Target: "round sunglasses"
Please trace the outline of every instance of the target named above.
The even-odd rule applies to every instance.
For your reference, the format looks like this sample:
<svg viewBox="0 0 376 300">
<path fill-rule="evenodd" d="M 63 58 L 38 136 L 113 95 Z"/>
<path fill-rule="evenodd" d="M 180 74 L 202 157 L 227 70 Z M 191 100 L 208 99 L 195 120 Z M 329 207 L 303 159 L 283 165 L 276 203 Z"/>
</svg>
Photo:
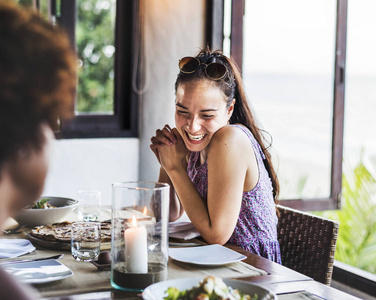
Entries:
<svg viewBox="0 0 376 300">
<path fill-rule="evenodd" d="M 179 68 L 182 73 L 189 74 L 193 73 L 197 70 L 200 65 L 204 65 L 205 67 L 205 72 L 206 76 L 213 80 L 219 80 L 223 78 L 226 74 L 227 73 L 227 69 L 223 64 L 219 63 L 208 63 L 210 64 L 201 63 L 197 58 L 193 57 L 185 57 L 179 60 Z"/>
</svg>

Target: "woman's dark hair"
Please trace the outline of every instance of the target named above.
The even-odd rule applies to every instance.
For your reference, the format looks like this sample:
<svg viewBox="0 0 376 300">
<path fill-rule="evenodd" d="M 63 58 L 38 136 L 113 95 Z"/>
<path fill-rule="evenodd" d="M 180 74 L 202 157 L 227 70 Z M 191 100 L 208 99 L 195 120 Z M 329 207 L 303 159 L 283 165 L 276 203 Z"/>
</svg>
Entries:
<svg viewBox="0 0 376 300">
<path fill-rule="evenodd" d="M 274 199 L 276 204 L 279 192 L 279 182 L 275 171 L 271 161 L 271 156 L 268 150 L 269 146 L 265 147 L 265 139 L 262 134 L 262 130 L 257 126 L 256 122 L 247 100 L 241 75 L 238 66 L 234 60 L 223 55 L 221 51 L 211 51 L 208 49 L 202 49 L 196 57 L 201 62 L 200 66 L 194 72 L 190 73 L 179 72 L 175 85 L 175 92 L 179 86 L 187 82 L 200 80 L 204 79 L 211 80 L 213 84 L 219 87 L 223 92 L 227 98 L 227 108 L 231 105 L 233 99 L 235 99 L 234 111 L 229 121 L 231 125 L 238 123 L 244 125 L 250 130 L 262 149 L 265 156 L 264 163 L 272 182 Z M 211 63 L 219 63 L 224 65 L 227 69 L 227 73 L 222 79 L 216 80 L 212 80 L 206 75 L 204 66 Z"/>
<path fill-rule="evenodd" d="M 65 118 L 70 117 L 73 110 L 77 77 L 76 72 L 76 57 L 65 32 L 57 26 L 54 26 L 44 19 L 35 11 L 29 10 L 10 1 L 0 3 L 0 151 L 0 168 L 5 161 L 16 158 L 19 150 L 39 149 L 43 145 L 44 140 L 41 128 L 42 124 L 48 124 L 51 128 L 55 128 L 59 118 Z"/>
</svg>

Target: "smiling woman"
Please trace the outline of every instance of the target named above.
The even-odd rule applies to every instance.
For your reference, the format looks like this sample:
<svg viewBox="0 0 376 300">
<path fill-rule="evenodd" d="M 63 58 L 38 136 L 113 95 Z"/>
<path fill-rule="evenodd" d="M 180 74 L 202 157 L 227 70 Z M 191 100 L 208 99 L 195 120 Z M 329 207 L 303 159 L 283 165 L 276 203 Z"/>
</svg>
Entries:
<svg viewBox="0 0 376 300">
<path fill-rule="evenodd" d="M 271 161 L 270 155 L 264 144 L 261 133 L 254 119 L 246 98 L 240 73 L 235 63 L 218 51 L 202 50 L 195 58 L 187 57 L 180 60 L 179 66 L 180 70 L 175 85 L 176 96 L 175 129 L 167 125 L 162 129 L 158 129 L 155 136 L 151 138 L 151 148 L 161 165 L 159 181 L 171 184 L 170 207 L 170 220 L 177 220 L 185 211 L 200 234 L 209 244 L 223 244 L 228 242 L 280 263 L 280 252 L 276 234 L 277 218 L 275 204 L 279 192 L 278 182 Z"/>
<path fill-rule="evenodd" d="M 226 98 L 222 91 L 214 86 L 209 80 L 205 80 L 192 83 L 183 84 L 177 89 L 176 96 L 176 103 L 175 124 L 186 146 L 190 151 L 197 152 L 206 149 L 212 137 L 224 124 L 226 125 L 232 113 L 234 104 L 234 99 L 230 107 L 226 109 Z M 218 99 L 223 100 L 218 102 Z"/>
</svg>

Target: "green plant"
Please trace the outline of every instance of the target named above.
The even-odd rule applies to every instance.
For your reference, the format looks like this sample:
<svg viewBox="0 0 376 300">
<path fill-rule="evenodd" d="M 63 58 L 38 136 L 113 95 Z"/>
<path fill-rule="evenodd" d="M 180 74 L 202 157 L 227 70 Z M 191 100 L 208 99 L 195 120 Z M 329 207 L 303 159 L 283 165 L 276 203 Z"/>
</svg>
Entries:
<svg viewBox="0 0 376 300">
<path fill-rule="evenodd" d="M 78 78 L 76 111 L 80 113 L 113 113 L 114 85 L 114 80 L 115 40 L 114 31 L 115 17 L 114 8 L 116 4 L 114 0 L 79 0 L 77 4 L 76 44 L 78 59 Z M 47 19 L 48 11 L 48 1 L 40 1 L 40 10 L 43 16 Z M 15 0 L 20 4 L 27 7 L 33 7 L 33 0 Z M 59 9 L 61 0 L 57 0 L 57 7 Z"/>
<path fill-rule="evenodd" d="M 78 19 L 76 29 L 76 40 L 77 52 L 80 64 L 79 71 L 77 103 L 77 111 L 82 113 L 105 112 L 113 112 L 114 83 L 114 53 L 115 49 L 114 44 L 114 28 L 115 16 L 113 12 L 113 1 L 107 0 L 102 1 L 94 0 L 80 0 L 77 4 L 77 11 Z"/>
<path fill-rule="evenodd" d="M 345 263 L 375 274 L 376 274 L 376 183 L 375 177 L 372 173 L 376 168 L 376 160 L 373 160 L 371 164 L 367 165 L 361 160 L 354 168 L 347 168 L 343 174 L 342 202 L 342 206 L 340 210 L 336 211 L 316 212 L 315 214 L 339 221 L 340 225 L 339 233 L 336 250 L 335 259 Z"/>
</svg>

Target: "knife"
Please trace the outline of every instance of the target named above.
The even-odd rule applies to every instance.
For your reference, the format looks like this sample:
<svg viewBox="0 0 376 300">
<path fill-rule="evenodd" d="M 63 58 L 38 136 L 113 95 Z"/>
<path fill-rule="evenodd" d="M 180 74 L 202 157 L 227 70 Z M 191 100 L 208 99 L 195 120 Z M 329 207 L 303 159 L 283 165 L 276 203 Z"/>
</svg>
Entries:
<svg viewBox="0 0 376 300">
<path fill-rule="evenodd" d="M 17 263 L 31 262 L 38 261 L 53 259 L 57 260 L 62 258 L 65 255 L 63 254 L 58 254 L 60 255 L 56 255 L 48 257 L 39 258 L 33 259 L 17 260 L 2 262 L 0 264 L 1 265 Z"/>
</svg>

